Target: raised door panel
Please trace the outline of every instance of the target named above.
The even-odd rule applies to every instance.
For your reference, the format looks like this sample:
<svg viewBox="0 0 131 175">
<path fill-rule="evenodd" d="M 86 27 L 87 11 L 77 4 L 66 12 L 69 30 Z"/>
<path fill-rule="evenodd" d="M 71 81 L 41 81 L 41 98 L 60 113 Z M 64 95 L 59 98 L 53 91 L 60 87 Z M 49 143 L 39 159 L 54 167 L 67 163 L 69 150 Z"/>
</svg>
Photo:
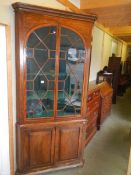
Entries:
<svg viewBox="0 0 131 175">
<path fill-rule="evenodd" d="M 30 153 L 30 166 L 35 166 L 43 164 L 50 164 L 52 162 L 51 157 L 52 135 L 51 130 L 45 130 L 44 132 L 42 131 L 33 132 L 29 133 L 29 137 Z"/>
<path fill-rule="evenodd" d="M 21 169 L 27 172 L 32 169 L 33 170 L 35 170 L 37 168 L 42 169 L 40 168 L 44 169 L 53 165 L 54 163 L 54 146 L 55 132 L 55 128 L 51 127 L 47 127 L 43 128 L 39 127 L 41 128 L 21 128 L 21 141 L 20 139 L 21 144 L 17 146 L 21 154 L 19 156 L 19 170 L 21 173 Z"/>
<path fill-rule="evenodd" d="M 56 128 L 56 152 L 55 150 L 56 156 L 55 155 L 56 160 L 54 160 L 58 163 L 62 163 L 71 162 L 73 160 L 77 160 L 81 157 L 81 153 L 82 149 L 81 150 L 82 142 L 82 130 L 81 126 L 62 126 L 64 127 L 60 127 Z"/>
</svg>

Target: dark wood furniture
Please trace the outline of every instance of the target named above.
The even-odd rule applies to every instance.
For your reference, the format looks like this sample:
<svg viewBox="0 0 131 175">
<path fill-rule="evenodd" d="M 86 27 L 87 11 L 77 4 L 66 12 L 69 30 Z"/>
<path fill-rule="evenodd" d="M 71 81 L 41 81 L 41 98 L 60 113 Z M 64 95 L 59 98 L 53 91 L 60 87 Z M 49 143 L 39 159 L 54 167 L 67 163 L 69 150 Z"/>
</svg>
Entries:
<svg viewBox="0 0 131 175">
<path fill-rule="evenodd" d="M 131 60 L 126 60 L 124 64 L 125 64 L 125 73 L 127 74 L 131 74 Z"/>
<path fill-rule="evenodd" d="M 118 90 L 118 86 L 121 74 L 121 57 L 116 57 L 113 53 L 112 57 L 109 57 L 108 65 L 109 66 L 105 66 L 103 70 L 101 70 L 97 73 L 96 82 L 97 84 L 102 82 L 105 81 L 107 82 L 112 86 L 113 90 L 112 103 L 115 104 L 116 102 L 116 98 Z M 106 67 L 106 70 L 104 70 L 105 68 Z"/>
<path fill-rule="evenodd" d="M 117 57 L 113 55 L 111 56 L 113 57 L 109 57 L 108 66 L 108 72 L 114 73 L 113 74 L 113 82 L 112 80 L 113 93 L 112 100 L 113 104 L 116 104 L 116 99 L 118 87 L 118 84 L 121 72 L 120 74 L 120 68 L 121 64 L 120 66 L 121 61 L 121 57 Z"/>
<path fill-rule="evenodd" d="M 127 60 L 128 61 L 121 62 L 121 72 L 120 70 L 121 73 L 119 77 L 118 86 L 117 95 L 119 96 L 123 96 L 126 91 L 126 90 L 129 86 L 131 83 L 131 61 Z"/>
<path fill-rule="evenodd" d="M 87 121 L 86 117 L 87 103 L 87 92 L 89 72 L 90 61 L 91 36 L 93 24 L 96 18 L 95 16 L 90 15 L 86 15 L 40 7 L 20 3 L 16 3 L 12 5 L 15 10 L 16 42 L 16 56 L 17 104 L 17 122 L 16 126 L 17 144 L 17 170 L 16 174 L 25 174 L 52 171 L 64 168 L 74 167 L 83 165 L 83 154 L 85 141 L 84 137 Z"/>
<path fill-rule="evenodd" d="M 129 62 L 127 59 L 127 61 L 125 61 L 124 65 L 125 63 L 124 67 L 125 65 L 125 75 L 127 75 L 131 82 L 131 59 Z"/>
<path fill-rule="evenodd" d="M 101 73 L 101 71 L 97 73 L 96 84 L 101 83 L 104 81 L 108 82 L 112 87 L 113 77 L 113 73 L 105 72 L 104 74 L 103 70 Z"/>
<path fill-rule="evenodd" d="M 85 144 L 86 146 L 95 134 L 97 130 L 97 126 L 99 113 L 100 107 L 100 90 L 97 85 L 91 83 L 89 87 L 88 95 L 87 100 L 87 116 L 88 124 L 87 122 L 86 133 Z"/>
</svg>

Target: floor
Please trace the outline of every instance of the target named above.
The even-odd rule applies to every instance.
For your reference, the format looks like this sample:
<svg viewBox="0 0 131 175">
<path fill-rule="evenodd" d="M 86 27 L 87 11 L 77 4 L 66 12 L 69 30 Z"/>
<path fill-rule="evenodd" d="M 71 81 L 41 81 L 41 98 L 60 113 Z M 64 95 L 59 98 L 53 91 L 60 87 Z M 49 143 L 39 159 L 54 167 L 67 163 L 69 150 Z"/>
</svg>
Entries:
<svg viewBox="0 0 131 175">
<path fill-rule="evenodd" d="M 113 105 L 111 114 L 102 126 L 100 131 L 98 131 L 94 138 L 91 141 L 86 148 L 85 153 L 85 163 L 83 168 L 77 168 L 59 171 L 51 173 L 46 173 L 49 175 L 126 175 L 127 171 L 129 156 L 129 151 L 131 143 L 131 135 L 130 131 L 131 125 L 131 88 L 129 88 L 123 97 L 117 97 L 117 104 Z"/>
</svg>

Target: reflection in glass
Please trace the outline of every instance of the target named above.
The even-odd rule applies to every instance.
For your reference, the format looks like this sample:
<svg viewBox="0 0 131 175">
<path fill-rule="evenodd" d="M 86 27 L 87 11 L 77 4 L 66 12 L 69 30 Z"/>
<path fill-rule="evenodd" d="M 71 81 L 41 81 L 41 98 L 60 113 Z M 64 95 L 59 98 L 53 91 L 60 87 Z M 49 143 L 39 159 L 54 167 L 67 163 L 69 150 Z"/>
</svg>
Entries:
<svg viewBox="0 0 131 175">
<path fill-rule="evenodd" d="M 26 86 L 27 93 L 26 96 L 26 106 L 27 116 L 28 118 L 49 117 L 53 116 L 54 96 L 54 78 L 55 68 L 56 48 L 56 27 L 52 26 L 53 27 L 44 27 L 37 29 L 31 33 L 27 42 L 26 57 L 27 66 L 26 69 L 26 81 L 27 79 Z"/>
<path fill-rule="evenodd" d="M 78 34 L 68 29 L 64 28 L 62 28 L 61 33 L 60 53 L 59 75 L 58 80 L 59 78 L 58 91 L 58 108 L 57 115 L 59 116 L 80 114 L 81 110 L 81 98 L 82 92 L 83 78 L 83 74 L 85 55 L 85 50 L 84 45 L 82 40 Z M 61 82 L 63 82 L 62 86 Z"/>
</svg>

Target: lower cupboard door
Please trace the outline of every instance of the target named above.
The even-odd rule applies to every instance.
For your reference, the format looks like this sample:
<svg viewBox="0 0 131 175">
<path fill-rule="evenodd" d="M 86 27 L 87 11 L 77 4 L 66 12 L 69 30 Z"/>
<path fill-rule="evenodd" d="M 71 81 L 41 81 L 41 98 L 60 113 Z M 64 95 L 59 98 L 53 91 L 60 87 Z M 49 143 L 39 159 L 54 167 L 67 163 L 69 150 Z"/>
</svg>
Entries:
<svg viewBox="0 0 131 175">
<path fill-rule="evenodd" d="M 71 161 L 73 164 L 75 161 L 79 162 L 82 156 L 82 128 L 79 124 L 79 126 L 65 126 L 57 127 L 56 130 L 56 135 L 55 152 L 55 163 L 58 164 L 69 163 L 70 165 Z"/>
<path fill-rule="evenodd" d="M 49 128 L 44 127 L 44 128 L 31 129 L 25 128 L 27 129 L 22 129 L 21 133 L 21 137 L 20 144 L 18 147 L 20 153 L 22 153 L 19 156 L 19 169 L 22 169 L 18 171 L 29 171 L 34 169 L 40 169 L 40 170 L 50 166 L 53 165 L 54 161 L 54 147 L 55 129 L 49 127 Z"/>
</svg>

